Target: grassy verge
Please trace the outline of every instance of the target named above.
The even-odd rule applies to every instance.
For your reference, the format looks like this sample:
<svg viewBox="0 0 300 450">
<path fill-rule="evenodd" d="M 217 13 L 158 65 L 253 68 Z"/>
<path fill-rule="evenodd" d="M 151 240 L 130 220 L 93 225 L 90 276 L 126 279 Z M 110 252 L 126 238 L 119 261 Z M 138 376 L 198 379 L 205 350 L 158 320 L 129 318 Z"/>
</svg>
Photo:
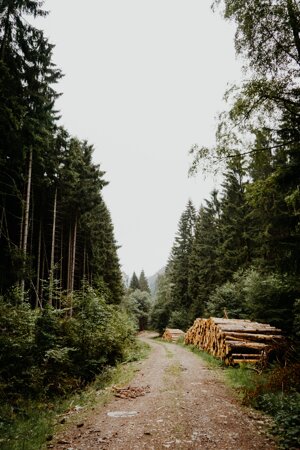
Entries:
<svg viewBox="0 0 300 450">
<path fill-rule="evenodd" d="M 236 367 L 227 367 L 219 360 L 194 346 L 184 346 L 204 360 L 208 366 L 215 369 L 222 368 L 222 373 L 227 384 L 234 389 L 238 397 L 243 404 L 251 406 L 272 416 L 274 421 L 273 433 L 277 436 L 279 442 L 280 448 L 288 450 L 295 450 L 300 449 L 300 364 L 293 364 L 288 367 L 272 367 L 262 372 L 254 370 L 253 366 L 243 365 Z"/>
<path fill-rule="evenodd" d="M 112 393 L 109 387 L 117 384 L 122 385 L 128 383 L 133 377 L 136 371 L 136 366 L 135 362 L 147 357 L 150 347 L 146 344 L 137 341 L 134 347 L 129 350 L 126 356 L 126 360 L 115 367 L 107 367 L 101 374 L 96 377 L 95 381 L 85 388 L 65 398 L 57 398 L 41 402 L 42 401 L 20 402 L 18 409 L 13 409 L 7 404 L 0 405 L 0 450 L 40 450 L 46 448 L 46 442 L 51 439 L 59 422 L 64 422 L 64 417 L 67 417 L 67 423 L 73 420 L 80 420 L 84 418 L 84 414 L 92 407 L 96 405 L 104 405 L 111 399 Z"/>
</svg>

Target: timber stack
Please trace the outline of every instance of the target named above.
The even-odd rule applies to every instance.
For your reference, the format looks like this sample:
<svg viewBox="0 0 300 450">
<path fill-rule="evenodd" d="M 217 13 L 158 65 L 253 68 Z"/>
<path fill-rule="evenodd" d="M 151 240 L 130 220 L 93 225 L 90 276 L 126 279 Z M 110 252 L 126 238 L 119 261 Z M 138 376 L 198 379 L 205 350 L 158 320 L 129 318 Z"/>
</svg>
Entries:
<svg viewBox="0 0 300 450">
<path fill-rule="evenodd" d="M 176 342 L 180 337 L 184 337 L 185 335 L 185 334 L 182 330 L 178 329 L 176 329 L 166 328 L 162 337 L 163 339 L 168 341 L 171 342 Z"/>
<path fill-rule="evenodd" d="M 185 336 L 185 343 L 194 345 L 218 358 L 222 359 L 227 365 L 231 365 L 243 363 L 262 363 L 268 360 L 270 354 L 283 342 L 283 338 L 281 330 L 269 325 L 248 320 L 215 318 L 203 319 L 198 318 L 187 332 Z"/>
</svg>

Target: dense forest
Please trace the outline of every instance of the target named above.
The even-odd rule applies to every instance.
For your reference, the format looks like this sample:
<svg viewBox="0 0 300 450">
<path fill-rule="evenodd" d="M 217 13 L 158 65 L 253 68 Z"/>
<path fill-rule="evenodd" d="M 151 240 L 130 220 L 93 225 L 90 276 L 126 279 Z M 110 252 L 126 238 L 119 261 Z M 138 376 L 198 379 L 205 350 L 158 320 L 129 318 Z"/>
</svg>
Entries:
<svg viewBox="0 0 300 450">
<path fill-rule="evenodd" d="M 196 317 L 227 315 L 231 318 L 250 318 L 276 325 L 288 333 L 299 336 L 300 330 L 300 186 L 300 90 L 299 81 L 300 59 L 300 16 L 299 3 L 293 0 L 271 1 L 224 0 L 214 2 L 214 8 L 220 7 L 225 18 L 236 23 L 235 45 L 237 54 L 244 60 L 245 79 L 240 86 L 233 86 L 225 93 L 228 109 L 220 115 L 216 135 L 216 147 L 207 148 L 196 145 L 190 150 L 194 158 L 191 168 L 192 173 L 202 170 L 207 173 L 211 171 L 221 171 L 223 175 L 220 190 L 214 190 L 198 211 L 189 201 L 180 219 L 177 232 L 165 273 L 159 278 L 155 305 L 152 314 L 152 325 L 161 331 L 166 325 L 186 329 Z"/>
<path fill-rule="evenodd" d="M 71 135 L 60 124 L 55 102 L 59 95 L 55 86 L 63 75 L 53 62 L 53 46 L 41 31 L 34 26 L 34 18 L 46 16 L 42 0 L 1 0 L 0 8 L 0 395 L 3 400 L 0 410 L 0 430 L 13 420 L 25 400 L 44 400 L 80 389 L 108 367 L 126 359 L 129 348 L 135 345 L 135 333 L 151 327 L 161 331 L 167 326 L 186 330 L 196 317 L 220 316 L 253 319 L 275 325 L 294 338 L 300 338 L 300 90 L 299 80 L 300 60 L 300 9 L 297 0 L 215 0 L 213 8 L 222 8 L 224 18 L 236 23 L 235 48 L 244 63 L 245 79 L 240 86 L 232 86 L 226 93 L 228 108 L 219 118 L 214 149 L 193 145 L 191 172 L 222 172 L 222 183 L 198 209 L 189 200 L 179 220 L 178 228 L 164 274 L 159 274 L 153 303 L 146 273 L 133 274 L 128 288 L 123 282 L 110 213 L 103 199 L 102 191 L 108 183 L 101 167 L 93 162 L 93 146 Z"/>
<path fill-rule="evenodd" d="M 13 404 L 25 397 L 31 398 L 61 394 L 83 385 L 108 365 L 112 365 L 124 357 L 127 347 L 132 343 L 135 330 L 134 324 L 120 305 L 124 291 L 112 221 L 101 192 L 107 183 L 104 172 L 92 160 L 93 148 L 89 143 L 69 135 L 68 131 L 58 125 L 58 113 L 55 109 L 55 101 L 58 96 L 55 85 L 63 75 L 52 61 L 53 46 L 47 39 L 42 31 L 34 27 L 34 18 L 46 15 L 42 2 L 35 0 L 5 0 L 0 2 L 0 331 L 0 396 Z"/>
</svg>

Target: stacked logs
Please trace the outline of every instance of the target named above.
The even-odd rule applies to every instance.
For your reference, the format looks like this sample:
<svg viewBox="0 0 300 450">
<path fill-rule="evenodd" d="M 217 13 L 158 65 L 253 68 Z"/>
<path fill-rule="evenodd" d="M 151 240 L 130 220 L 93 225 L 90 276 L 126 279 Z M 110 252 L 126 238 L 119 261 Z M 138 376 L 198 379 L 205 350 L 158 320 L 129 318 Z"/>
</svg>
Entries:
<svg viewBox="0 0 300 450">
<path fill-rule="evenodd" d="M 163 339 L 168 341 L 171 342 L 176 342 L 180 337 L 184 337 L 185 335 L 185 334 L 182 330 L 178 329 L 174 329 L 166 328 L 162 337 Z"/>
<path fill-rule="evenodd" d="M 248 320 L 215 318 L 203 319 L 198 318 L 187 332 L 185 336 L 185 343 L 194 345 L 221 359 L 228 365 L 243 363 L 255 363 L 262 362 L 268 359 L 269 354 L 283 339 L 280 330 L 267 324 L 258 323 Z"/>
</svg>

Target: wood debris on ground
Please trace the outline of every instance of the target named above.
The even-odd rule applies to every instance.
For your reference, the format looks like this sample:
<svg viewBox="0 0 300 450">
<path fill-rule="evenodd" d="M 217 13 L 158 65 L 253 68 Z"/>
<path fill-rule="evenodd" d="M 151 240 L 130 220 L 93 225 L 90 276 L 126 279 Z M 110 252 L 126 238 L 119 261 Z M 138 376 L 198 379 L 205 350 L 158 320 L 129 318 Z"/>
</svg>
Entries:
<svg viewBox="0 0 300 450">
<path fill-rule="evenodd" d="M 178 329 L 176 329 L 166 328 L 163 335 L 162 336 L 163 339 L 170 342 L 174 342 L 178 340 L 180 337 L 184 337 L 185 335 L 185 334 L 182 330 Z"/>
<path fill-rule="evenodd" d="M 136 398 L 142 396 L 146 395 L 145 394 L 150 392 L 150 386 L 148 385 L 146 386 L 130 386 L 123 388 L 119 388 L 115 386 L 112 387 L 112 391 L 114 392 L 114 396 L 116 397 L 125 399 L 130 398 Z"/>
<path fill-rule="evenodd" d="M 215 318 L 204 319 L 198 318 L 187 332 L 185 336 L 185 343 L 194 345 L 221 359 L 228 365 L 243 363 L 261 363 L 267 361 L 269 356 L 284 339 L 281 330 L 269 325 L 248 320 Z"/>
</svg>

